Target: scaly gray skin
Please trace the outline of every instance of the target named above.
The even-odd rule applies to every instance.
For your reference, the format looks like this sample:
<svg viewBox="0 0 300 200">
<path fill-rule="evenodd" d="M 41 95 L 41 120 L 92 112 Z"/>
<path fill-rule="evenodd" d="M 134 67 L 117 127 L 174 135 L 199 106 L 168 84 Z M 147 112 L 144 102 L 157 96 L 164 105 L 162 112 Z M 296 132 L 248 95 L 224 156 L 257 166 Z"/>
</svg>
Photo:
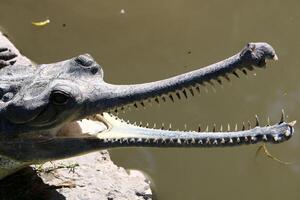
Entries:
<svg viewBox="0 0 300 200">
<path fill-rule="evenodd" d="M 6 49 L 0 49 L 0 67 L 5 67 L 0 70 L 0 125 L 0 179 L 29 164 L 38 163 L 69 157 L 102 149 L 117 147 L 142 146 L 161 147 L 205 147 L 234 146 L 259 142 L 270 142 L 275 143 L 282 142 L 290 138 L 294 132 L 293 127 L 295 122 L 287 123 L 282 120 L 277 124 L 262 127 L 257 123 L 254 128 L 248 130 L 217 132 L 214 128 L 213 132 L 183 131 L 176 131 L 143 127 L 127 123 L 106 112 L 124 110 L 129 105 L 136 106 L 143 106 L 150 101 L 172 101 L 176 98 L 187 97 L 188 91 L 192 96 L 200 90 L 200 86 L 210 83 L 214 80 L 221 84 L 221 76 L 229 81 L 229 74 L 239 75 L 235 71 L 240 70 L 244 73 L 256 67 L 265 67 L 265 59 L 277 59 L 274 49 L 268 43 L 250 43 L 237 54 L 227 59 L 212 65 L 167 79 L 149 83 L 130 85 L 115 85 L 104 82 L 103 77 L 103 71 L 100 65 L 96 63 L 90 55 L 86 54 L 67 60 L 51 64 L 45 64 L 34 67 L 16 66 L 13 62 L 15 55 Z M 75 121 L 85 118 L 94 114 L 93 119 L 105 125 L 105 129 L 94 134 L 61 134 L 62 129 Z"/>
</svg>

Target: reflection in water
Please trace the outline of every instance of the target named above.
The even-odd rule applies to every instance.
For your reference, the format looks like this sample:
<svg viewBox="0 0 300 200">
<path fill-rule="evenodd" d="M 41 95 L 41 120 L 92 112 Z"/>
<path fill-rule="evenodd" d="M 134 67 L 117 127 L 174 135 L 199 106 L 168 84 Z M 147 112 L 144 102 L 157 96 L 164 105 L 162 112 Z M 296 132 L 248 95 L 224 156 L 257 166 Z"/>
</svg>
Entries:
<svg viewBox="0 0 300 200">
<path fill-rule="evenodd" d="M 215 123 L 219 126 L 229 123 L 233 126 L 253 118 L 257 113 L 262 121 L 269 116 L 272 122 L 277 122 L 283 107 L 291 120 L 300 119 L 298 108 L 300 90 L 298 86 L 300 60 L 298 54 L 300 52 L 299 27 L 300 14 L 298 10 L 300 2 L 264 1 L 255 0 L 250 2 L 236 1 L 134 1 L 90 1 L 89 3 L 80 1 L 13 1 L 1 1 L 0 25 L 8 32 L 16 45 L 23 53 L 39 63 L 52 62 L 88 52 L 104 67 L 106 80 L 115 83 L 135 83 L 156 80 L 195 69 L 222 59 L 234 53 L 250 41 L 266 41 L 274 46 L 279 57 L 278 63 L 269 63 L 267 70 L 256 70 L 256 76 L 249 74 L 248 78 L 233 79 L 231 84 L 224 84 L 224 89 L 217 87 L 215 94 L 210 88 L 207 94 L 203 93 L 198 97 L 171 104 L 170 103 L 149 107 L 145 110 L 128 112 L 122 116 L 133 120 L 170 123 L 181 129 L 186 122 L 189 127 L 197 127 L 199 123 L 211 125 Z M 255 162 L 254 157 L 257 145 L 238 148 L 200 149 L 118 149 L 111 151 L 114 159 L 118 164 L 146 171 L 155 182 L 158 199 L 273 199 L 299 199 L 300 164 L 284 166 L 262 157 Z M 300 149 L 297 123 L 295 136 L 287 143 L 267 147 L 272 153 L 283 160 L 297 161 Z M 48 18 L 52 21 L 45 27 L 33 27 L 30 22 Z"/>
</svg>

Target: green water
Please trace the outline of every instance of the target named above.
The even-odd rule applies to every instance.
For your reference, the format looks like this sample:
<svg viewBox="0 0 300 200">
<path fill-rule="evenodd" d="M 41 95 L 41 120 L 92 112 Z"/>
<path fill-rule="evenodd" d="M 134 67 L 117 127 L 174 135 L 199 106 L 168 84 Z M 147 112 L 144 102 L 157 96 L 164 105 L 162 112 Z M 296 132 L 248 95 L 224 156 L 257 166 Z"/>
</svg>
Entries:
<svg viewBox="0 0 300 200">
<path fill-rule="evenodd" d="M 210 88 L 200 96 L 172 104 L 164 104 L 126 113 L 122 117 L 133 120 L 172 124 L 176 127 L 183 128 L 185 123 L 192 130 L 200 123 L 204 125 L 221 124 L 226 126 L 228 122 L 233 126 L 249 120 L 254 121 L 254 115 L 258 114 L 264 124 L 268 115 L 273 123 L 279 121 L 281 109 L 284 108 L 289 120 L 300 119 L 300 85 L 298 81 L 300 70 L 300 39 L 300 1 L 294 1 L 202 1 L 180 0 L 164 1 L 131 1 L 121 0 L 115 1 L 93 0 L 83 1 L 67 0 L 63 1 L 53 0 L 42 1 L 24 0 L 0 0 L 0 25 L 22 53 L 38 63 L 49 63 L 65 59 L 83 53 L 89 53 L 103 66 L 107 83 L 140 83 L 165 78 L 210 64 L 236 53 L 249 41 L 266 41 L 273 45 L 279 57 L 279 62 L 270 62 L 266 70 L 260 70 L 250 73 L 248 77 L 243 76 L 239 79 L 233 78 L 232 84 L 225 83 L 224 88 L 216 87 L 216 93 Z M 299 157 L 300 147 L 300 127 L 296 125 L 296 131 L 294 137 L 286 143 L 268 146 L 269 150 L 280 159 L 288 161 L 296 161 L 294 165 L 282 165 L 269 159 L 261 154 L 255 160 L 256 145 L 237 148 L 195 149 L 152 149 L 148 148 L 118 149 L 110 151 L 114 162 L 122 166 L 141 170 L 148 174 L 152 179 L 157 199 L 175 200 L 188 199 L 252 199 L 263 200 L 300 199 L 300 165 Z M 31 26 L 31 21 L 40 21 L 49 18 L 51 23 L 44 27 Z"/>
</svg>

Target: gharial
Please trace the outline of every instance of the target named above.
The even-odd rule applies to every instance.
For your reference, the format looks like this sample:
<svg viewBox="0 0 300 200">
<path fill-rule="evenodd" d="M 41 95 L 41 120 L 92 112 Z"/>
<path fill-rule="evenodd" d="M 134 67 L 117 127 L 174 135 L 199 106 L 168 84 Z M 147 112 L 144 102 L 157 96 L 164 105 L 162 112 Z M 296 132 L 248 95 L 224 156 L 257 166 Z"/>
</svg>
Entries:
<svg viewBox="0 0 300 200">
<path fill-rule="evenodd" d="M 34 66 L 21 66 L 14 63 L 15 54 L 6 48 L 0 48 L 0 179 L 28 165 L 74 156 L 98 150 L 117 147 L 145 146 L 150 147 L 207 147 L 232 146 L 262 142 L 280 143 L 287 140 L 293 135 L 295 122 L 286 123 L 283 119 L 273 125 L 260 126 L 258 120 L 254 128 L 247 129 L 243 126 L 241 130 L 227 131 L 218 131 L 214 128 L 211 132 L 199 130 L 195 131 L 174 131 L 164 127 L 157 129 L 128 123 L 109 112 L 124 110 L 129 105 L 136 107 L 145 106 L 148 102 L 173 101 L 188 95 L 193 96 L 200 91 L 200 87 L 213 81 L 222 84 L 221 76 L 230 81 L 229 73 L 238 76 L 237 69 L 247 74 L 247 70 L 252 70 L 256 67 L 261 68 L 265 66 L 267 59 L 277 59 L 274 49 L 268 43 L 248 43 L 239 53 L 218 63 L 170 78 L 148 83 L 128 85 L 117 85 L 106 83 L 103 79 L 103 71 L 101 66 L 88 54 L 81 55 L 67 60 L 51 64 L 45 64 Z M 82 119 L 88 117 L 89 121 L 98 127 L 94 133 L 86 133 L 80 129 L 70 129 L 71 125 L 80 124 Z"/>
</svg>

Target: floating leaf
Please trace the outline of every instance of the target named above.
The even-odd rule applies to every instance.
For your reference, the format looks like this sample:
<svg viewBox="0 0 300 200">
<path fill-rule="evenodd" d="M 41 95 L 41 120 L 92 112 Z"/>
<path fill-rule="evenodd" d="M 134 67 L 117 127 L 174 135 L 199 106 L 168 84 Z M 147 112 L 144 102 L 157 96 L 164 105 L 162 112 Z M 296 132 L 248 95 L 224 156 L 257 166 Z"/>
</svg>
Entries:
<svg viewBox="0 0 300 200">
<path fill-rule="evenodd" d="M 37 26 L 44 26 L 50 23 L 50 20 L 48 19 L 44 21 L 34 22 L 32 22 L 32 25 Z"/>
</svg>

